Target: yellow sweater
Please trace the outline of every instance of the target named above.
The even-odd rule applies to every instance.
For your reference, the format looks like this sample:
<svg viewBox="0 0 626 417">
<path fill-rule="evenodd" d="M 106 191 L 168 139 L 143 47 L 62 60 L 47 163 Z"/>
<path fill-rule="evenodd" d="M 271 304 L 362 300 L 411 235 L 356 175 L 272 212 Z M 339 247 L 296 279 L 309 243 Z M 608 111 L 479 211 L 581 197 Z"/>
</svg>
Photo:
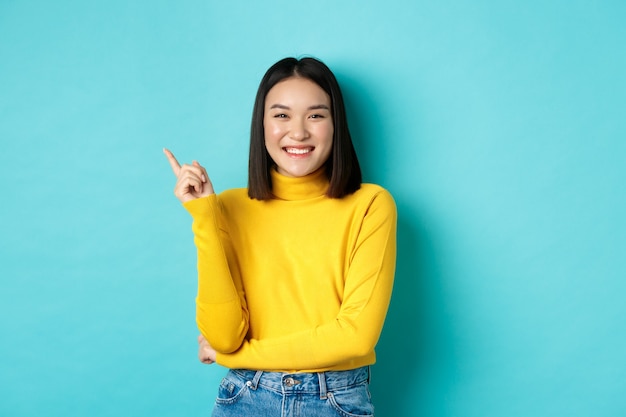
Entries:
<svg viewBox="0 0 626 417">
<path fill-rule="evenodd" d="M 332 199 L 323 195 L 329 185 L 322 170 L 302 178 L 285 177 L 274 171 L 272 177 L 274 199 L 267 201 L 250 200 L 245 189 L 236 189 L 184 203 L 193 218 L 193 228 L 198 254 L 198 272 L 197 321 L 200 331 L 217 351 L 217 363 L 230 368 L 309 372 L 352 369 L 375 363 L 374 347 L 378 340 L 391 296 L 396 256 L 396 207 L 391 195 L 378 185 L 365 184 L 355 193 L 341 199 Z"/>
</svg>

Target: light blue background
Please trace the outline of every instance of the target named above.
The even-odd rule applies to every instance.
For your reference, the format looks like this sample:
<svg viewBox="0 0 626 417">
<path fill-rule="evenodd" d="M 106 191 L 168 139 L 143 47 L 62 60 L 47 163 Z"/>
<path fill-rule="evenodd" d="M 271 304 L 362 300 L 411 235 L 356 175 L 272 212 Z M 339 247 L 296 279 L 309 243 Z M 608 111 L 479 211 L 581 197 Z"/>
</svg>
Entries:
<svg viewBox="0 0 626 417">
<path fill-rule="evenodd" d="M 160 149 L 170 147 L 182 161 L 197 159 L 207 166 L 217 190 L 246 185 L 249 119 L 257 84 L 268 66 L 284 56 L 309 54 L 322 58 L 336 73 L 344 89 L 352 129 L 367 181 L 380 183 L 394 193 L 399 209 L 399 255 L 395 294 L 379 346 L 372 387 L 379 416 L 463 417 L 626 416 L 626 238 L 626 167 L 626 3 L 619 1 L 282 1 L 1 1 L 0 11 L 0 416 L 161 416 L 208 415 L 223 368 L 197 363 L 194 319 L 195 257 L 189 218 L 172 194 L 174 179 Z"/>
</svg>

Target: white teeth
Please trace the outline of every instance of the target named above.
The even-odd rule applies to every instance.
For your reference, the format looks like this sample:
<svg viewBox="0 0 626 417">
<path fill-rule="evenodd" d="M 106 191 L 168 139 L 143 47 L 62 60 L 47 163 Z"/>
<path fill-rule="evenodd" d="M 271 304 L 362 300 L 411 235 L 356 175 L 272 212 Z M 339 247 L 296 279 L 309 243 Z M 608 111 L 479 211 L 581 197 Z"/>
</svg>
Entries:
<svg viewBox="0 0 626 417">
<path fill-rule="evenodd" d="M 310 152 L 313 150 L 310 148 L 301 149 L 299 148 L 285 148 L 286 152 L 292 154 L 305 154 Z"/>
</svg>

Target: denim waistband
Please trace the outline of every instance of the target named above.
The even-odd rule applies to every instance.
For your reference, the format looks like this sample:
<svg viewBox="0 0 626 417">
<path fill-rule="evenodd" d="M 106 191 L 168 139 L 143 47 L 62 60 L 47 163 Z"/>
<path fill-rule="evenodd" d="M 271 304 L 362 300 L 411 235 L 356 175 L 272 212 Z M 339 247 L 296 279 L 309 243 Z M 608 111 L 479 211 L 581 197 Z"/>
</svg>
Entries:
<svg viewBox="0 0 626 417">
<path fill-rule="evenodd" d="M 294 373 L 272 372 L 238 369 L 229 371 L 246 380 L 246 385 L 252 389 L 256 389 L 258 386 L 286 394 L 290 393 L 311 394 L 319 394 L 321 398 L 325 398 L 327 392 L 331 392 L 344 389 L 370 381 L 370 371 L 369 366 L 364 366 L 356 369 L 343 371 L 330 371 L 315 373 Z"/>
</svg>

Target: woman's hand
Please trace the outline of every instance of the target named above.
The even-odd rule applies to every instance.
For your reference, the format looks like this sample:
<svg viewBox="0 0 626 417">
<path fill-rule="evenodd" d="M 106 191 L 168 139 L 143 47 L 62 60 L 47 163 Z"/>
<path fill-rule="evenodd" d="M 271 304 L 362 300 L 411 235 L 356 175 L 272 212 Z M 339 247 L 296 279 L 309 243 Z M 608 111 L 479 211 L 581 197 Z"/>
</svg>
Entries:
<svg viewBox="0 0 626 417">
<path fill-rule="evenodd" d="M 198 337 L 199 350 L 198 351 L 198 357 L 201 362 L 207 364 L 211 364 L 215 362 L 216 358 L 216 352 L 211 346 L 208 341 L 204 337 L 201 333 Z"/>
<path fill-rule="evenodd" d="M 196 160 L 191 165 L 187 164 L 180 165 L 170 150 L 164 149 L 165 154 L 177 179 L 177 182 L 174 191 L 175 196 L 183 203 L 195 199 L 214 194 L 214 189 L 206 171 Z"/>
</svg>

